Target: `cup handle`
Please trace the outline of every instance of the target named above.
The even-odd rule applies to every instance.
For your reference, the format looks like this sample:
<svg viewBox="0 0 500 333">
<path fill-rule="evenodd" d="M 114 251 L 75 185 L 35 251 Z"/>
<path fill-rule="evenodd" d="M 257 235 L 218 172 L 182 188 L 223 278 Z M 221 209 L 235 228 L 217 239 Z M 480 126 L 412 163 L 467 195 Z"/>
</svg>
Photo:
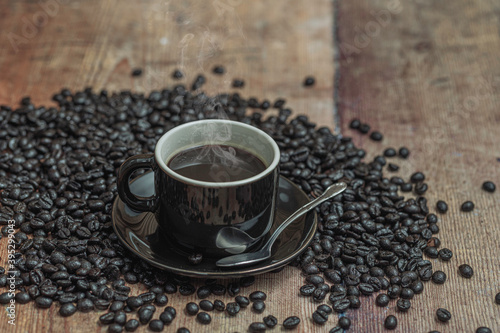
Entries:
<svg viewBox="0 0 500 333">
<path fill-rule="evenodd" d="M 130 191 L 129 182 L 130 175 L 139 168 L 153 168 L 154 160 L 154 154 L 141 154 L 129 158 L 121 165 L 118 176 L 118 193 L 122 201 L 132 209 L 138 211 L 154 211 L 157 205 L 158 200 L 157 196 L 154 195 L 150 197 L 139 197 L 135 195 Z"/>
</svg>

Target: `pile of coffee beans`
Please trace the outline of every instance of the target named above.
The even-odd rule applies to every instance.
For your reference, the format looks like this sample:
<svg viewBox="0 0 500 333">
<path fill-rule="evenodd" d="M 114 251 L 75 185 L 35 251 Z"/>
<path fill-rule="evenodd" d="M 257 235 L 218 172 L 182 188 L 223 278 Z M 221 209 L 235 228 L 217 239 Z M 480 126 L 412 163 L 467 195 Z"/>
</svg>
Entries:
<svg viewBox="0 0 500 333">
<path fill-rule="evenodd" d="M 355 146 L 349 137 L 335 135 L 326 127 L 319 127 L 303 115 L 293 117 L 283 98 L 273 102 L 242 98 L 237 92 L 209 97 L 198 89 L 207 81 L 203 75 L 198 75 L 190 89 L 180 83 L 169 89 L 153 91 L 146 95 L 125 91 L 119 93 L 95 92 L 90 88 L 76 92 L 64 89 L 52 97 L 59 107 L 35 106 L 27 96 L 16 109 L 2 105 L 0 112 L 0 217 L 2 237 L 11 235 L 16 252 L 9 261 L 17 292 L 15 296 L 7 292 L 0 294 L 0 304 L 7 304 L 13 297 L 21 304 L 33 301 L 42 309 L 58 303 L 60 316 L 68 317 L 79 311 L 108 310 L 98 320 L 112 332 L 133 331 L 141 325 L 148 325 L 152 331 L 161 331 L 175 320 L 177 310 L 168 305 L 168 294 L 180 293 L 185 296 L 196 294 L 201 301 L 188 303 L 184 311 L 200 324 L 210 325 L 213 310 L 235 316 L 247 306 L 257 313 L 265 313 L 267 294 L 259 291 L 246 296 L 239 295 L 242 289 L 251 286 L 256 280 L 251 276 L 222 284 L 216 280 L 208 279 L 202 283 L 157 269 L 138 259 L 124 248 L 113 231 L 111 217 L 112 204 L 117 194 L 117 171 L 126 158 L 139 154 L 152 152 L 159 137 L 179 124 L 202 119 L 227 118 L 256 126 L 271 135 L 281 149 L 280 173 L 295 183 L 313 199 L 335 182 L 344 181 L 349 185 L 343 193 L 318 207 L 318 229 L 310 246 L 293 264 L 301 269 L 306 278 L 300 294 L 322 304 L 311 315 L 314 322 L 325 326 L 330 314 L 360 307 L 360 298 L 383 291 L 377 298 L 377 305 L 386 306 L 393 298 L 400 313 L 410 310 L 412 297 L 424 291 L 422 281 L 444 282 L 446 275 L 433 273 L 431 262 L 423 256 L 449 261 L 453 252 L 440 248 L 438 218 L 429 211 L 424 194 L 428 188 L 423 173 L 416 172 L 406 181 L 399 177 L 384 178 L 383 169 L 391 158 L 409 158 L 408 148 L 389 149 L 371 161 L 364 162 L 365 151 Z M 260 331 L 276 326 L 279 318 L 267 313 L 262 322 L 251 323 L 249 331 Z M 297 315 L 279 319 L 286 330 L 300 326 L 301 319 Z M 352 326 L 349 318 L 341 317 L 332 331 L 339 332 Z M 131 296 L 129 286 L 139 282 L 149 290 L 137 296 Z M 366 134 L 371 130 L 369 125 L 353 120 L 350 127 Z M 396 328 L 397 319 L 391 314 L 382 325 L 390 329 Z M 226 304 L 208 297 L 233 296 L 235 300 Z M 7 285 L 6 269 L 0 268 L 0 288 Z M 472 277 L 472 269 L 464 266 L 459 270 L 463 277 Z M 437 317 L 448 321 L 452 316 L 440 308 Z M 375 130 L 370 137 L 379 142 L 384 136 Z M 212 70 L 217 76 L 225 73 L 224 67 L 218 66 Z M 416 198 L 407 199 L 399 193 L 413 191 Z M 242 89 L 244 81 L 235 79 L 231 86 Z M 183 79 L 183 73 L 177 69 L 171 76 L 176 79 Z M 262 116 L 272 105 L 277 115 Z M 446 204 L 438 203 L 438 210 L 443 214 L 447 209 Z M 314 78 L 307 77 L 303 85 L 314 85 Z M 493 193 L 494 185 L 486 184 L 483 189 Z M 137 312 L 139 320 L 128 318 L 130 312 Z M 392 172 L 399 168 L 396 164 L 390 163 Z M 186 327 L 177 332 L 190 332 Z M 132 75 L 142 75 L 137 69 Z M 461 210 L 468 211 L 470 204 Z"/>
</svg>

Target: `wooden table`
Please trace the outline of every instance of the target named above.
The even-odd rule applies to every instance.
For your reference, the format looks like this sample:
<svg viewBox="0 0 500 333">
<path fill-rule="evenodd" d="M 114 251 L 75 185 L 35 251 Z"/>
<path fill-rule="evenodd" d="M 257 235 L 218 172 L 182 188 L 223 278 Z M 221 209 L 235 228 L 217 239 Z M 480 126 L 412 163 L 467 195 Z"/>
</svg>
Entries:
<svg viewBox="0 0 500 333">
<path fill-rule="evenodd" d="M 500 187 L 500 65 L 499 4 L 488 0 L 475 1 L 457 0 L 452 2 L 379 0 L 335 1 L 243 1 L 239 0 L 189 1 L 48 0 L 40 2 L 11 0 L 0 5 L 0 22 L 2 45 L 0 52 L 0 104 L 16 105 L 23 96 L 31 96 L 35 104 L 51 105 L 51 95 L 66 86 L 73 91 L 89 86 L 115 91 L 124 89 L 145 92 L 174 84 L 170 74 L 176 68 L 183 69 L 189 82 L 200 72 L 208 76 L 207 92 L 229 91 L 231 78 L 243 78 L 246 83 L 242 95 L 270 99 L 284 96 L 297 114 L 306 114 L 318 124 L 327 125 L 349 137 L 367 151 L 368 159 L 382 153 L 385 147 L 407 146 L 412 152 L 408 161 L 394 159 L 401 167 L 398 175 L 405 177 L 418 170 L 425 172 L 430 188 L 427 195 L 431 208 L 439 198 L 448 202 L 451 210 L 440 218 L 442 244 L 454 251 L 454 258 L 447 264 L 433 259 L 433 266 L 446 272 L 449 280 L 443 286 L 426 282 L 424 293 L 413 298 L 413 308 L 407 314 L 396 314 L 399 321 L 397 332 L 472 332 L 483 324 L 500 333 L 500 306 L 494 303 L 494 295 L 500 291 L 500 190 L 492 194 L 480 190 L 483 180 L 492 180 Z M 174 332 L 177 327 L 186 326 L 193 332 L 244 332 L 252 321 L 260 321 L 264 314 L 274 313 L 281 323 L 287 315 L 301 316 L 300 332 L 328 332 L 337 322 L 335 314 L 324 327 L 314 326 L 310 318 L 317 305 L 298 295 L 298 288 L 305 281 L 298 268 L 288 267 L 279 273 L 259 276 L 256 284 L 244 290 L 245 295 L 258 289 L 268 292 L 267 311 L 260 316 L 247 309 L 234 318 L 214 313 L 212 324 L 206 328 L 181 313 L 165 331 Z M 97 313 L 80 314 L 64 319 L 57 314 L 58 309 L 40 310 L 30 304 L 17 307 L 16 327 L 9 325 L 5 315 L 0 316 L 0 332 L 84 332 L 105 331 L 97 322 Z M 383 318 L 396 312 L 394 302 L 384 308 L 376 308 L 372 299 L 362 298 L 362 309 L 345 313 L 353 320 L 352 332 L 383 332 Z M 347 127 L 354 116 L 385 134 L 383 143 L 376 143 Z M 454 316 L 448 324 L 437 323 L 435 312 L 440 306 L 449 309 Z M 468 262 L 476 271 L 469 281 L 458 276 L 457 267 Z M 196 298 L 173 295 L 168 302 L 178 309 Z M 472 199 L 477 205 L 473 213 L 460 213 L 460 203 Z M 228 73 L 221 78 L 209 74 L 215 64 L 224 64 Z M 316 85 L 308 90 L 301 85 L 308 74 L 316 76 Z M 2 264 L 6 259 L 6 238 L 0 241 Z M 143 68 L 143 75 L 134 79 L 130 74 L 135 67 Z M 136 286 L 134 294 L 144 291 Z"/>
</svg>

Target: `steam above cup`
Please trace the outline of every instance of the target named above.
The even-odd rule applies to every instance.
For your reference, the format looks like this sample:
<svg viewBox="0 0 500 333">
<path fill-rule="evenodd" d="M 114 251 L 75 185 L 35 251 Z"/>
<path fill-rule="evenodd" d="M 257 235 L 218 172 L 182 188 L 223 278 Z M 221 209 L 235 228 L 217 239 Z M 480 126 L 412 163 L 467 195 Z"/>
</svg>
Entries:
<svg viewBox="0 0 500 333">
<path fill-rule="evenodd" d="M 237 253 L 256 245 L 268 232 L 273 222 L 276 205 L 279 176 L 279 148 L 272 138 L 264 132 L 252 126 L 243 123 L 227 120 L 200 120 L 175 127 L 163 135 L 157 142 L 154 154 L 137 155 L 125 160 L 120 169 L 118 179 L 118 192 L 121 199 L 129 208 L 140 212 L 149 211 L 154 212 L 161 232 L 174 249 L 187 254 L 200 252 L 206 256 L 219 257 Z M 130 176 L 135 170 L 149 167 L 154 171 L 155 195 L 148 198 L 138 197 L 131 193 L 129 186 Z M 249 244 L 240 244 L 231 239 L 221 239 L 218 235 L 220 230 L 228 225 L 246 232 L 254 240 Z M 258 159 L 262 166 L 257 168 L 253 165 L 254 159 Z M 176 169 L 178 163 L 188 167 Z M 242 170 L 249 165 L 251 170 Z"/>
</svg>

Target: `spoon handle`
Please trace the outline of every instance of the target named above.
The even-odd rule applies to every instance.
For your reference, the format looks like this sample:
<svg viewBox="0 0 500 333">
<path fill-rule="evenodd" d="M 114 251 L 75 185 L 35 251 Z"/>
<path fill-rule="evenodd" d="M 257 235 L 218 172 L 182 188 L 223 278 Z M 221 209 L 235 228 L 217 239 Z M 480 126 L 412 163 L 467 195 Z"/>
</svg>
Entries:
<svg viewBox="0 0 500 333">
<path fill-rule="evenodd" d="M 345 190 L 347 186 L 344 182 L 340 182 L 332 185 L 327 188 L 322 194 L 313 200 L 306 204 L 296 211 L 291 215 L 276 229 L 271 237 L 262 248 L 271 248 L 274 243 L 283 230 L 287 228 L 291 223 L 321 203 L 339 194 Z"/>
</svg>

